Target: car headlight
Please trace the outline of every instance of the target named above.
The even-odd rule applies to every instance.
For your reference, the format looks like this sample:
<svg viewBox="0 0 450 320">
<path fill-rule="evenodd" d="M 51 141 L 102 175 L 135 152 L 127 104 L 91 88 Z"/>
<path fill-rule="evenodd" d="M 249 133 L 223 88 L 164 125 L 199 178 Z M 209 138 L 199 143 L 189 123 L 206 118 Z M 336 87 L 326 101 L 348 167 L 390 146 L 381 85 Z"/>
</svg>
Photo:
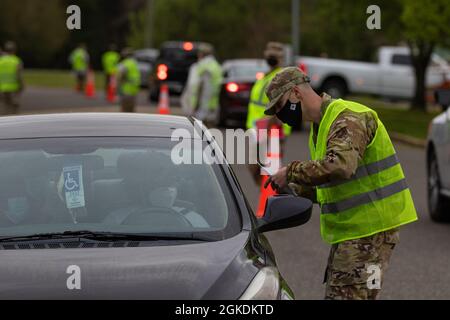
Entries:
<svg viewBox="0 0 450 320">
<path fill-rule="evenodd" d="M 263 267 L 257 274 L 253 279 L 248 287 L 240 298 L 240 300 L 274 300 L 279 299 L 280 293 L 280 284 L 278 271 L 273 267 Z"/>
</svg>

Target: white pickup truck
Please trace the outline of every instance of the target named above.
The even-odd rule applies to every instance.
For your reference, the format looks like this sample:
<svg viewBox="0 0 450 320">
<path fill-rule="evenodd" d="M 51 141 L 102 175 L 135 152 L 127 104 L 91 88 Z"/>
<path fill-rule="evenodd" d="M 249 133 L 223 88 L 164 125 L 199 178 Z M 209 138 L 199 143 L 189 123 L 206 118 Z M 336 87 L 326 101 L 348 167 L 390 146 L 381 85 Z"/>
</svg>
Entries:
<svg viewBox="0 0 450 320">
<path fill-rule="evenodd" d="M 324 91 L 337 98 L 342 97 L 351 93 L 363 93 L 395 98 L 408 99 L 413 97 L 415 86 L 415 79 L 413 66 L 411 64 L 410 51 L 408 47 L 380 47 L 377 55 L 378 63 L 369 63 L 354 61 L 301 56 L 296 59 L 297 65 L 305 67 L 311 79 L 311 84 L 313 88 L 320 92 Z M 448 63 L 437 55 L 433 54 L 427 71 L 426 80 L 426 88 L 438 87 L 446 81 L 450 81 L 450 67 Z"/>
</svg>

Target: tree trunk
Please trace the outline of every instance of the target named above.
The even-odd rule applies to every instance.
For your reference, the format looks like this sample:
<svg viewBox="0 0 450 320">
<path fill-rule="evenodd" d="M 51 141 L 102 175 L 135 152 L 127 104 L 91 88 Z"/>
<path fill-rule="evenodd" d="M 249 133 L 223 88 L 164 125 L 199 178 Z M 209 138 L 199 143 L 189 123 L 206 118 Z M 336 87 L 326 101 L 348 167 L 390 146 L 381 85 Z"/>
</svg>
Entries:
<svg viewBox="0 0 450 320">
<path fill-rule="evenodd" d="M 413 99 L 411 101 L 411 107 L 417 109 L 426 110 L 426 73 L 428 65 L 430 61 L 432 52 L 435 44 L 420 42 L 416 43 L 409 43 L 411 54 L 412 63 L 414 68 L 415 80 L 415 91 Z"/>
</svg>

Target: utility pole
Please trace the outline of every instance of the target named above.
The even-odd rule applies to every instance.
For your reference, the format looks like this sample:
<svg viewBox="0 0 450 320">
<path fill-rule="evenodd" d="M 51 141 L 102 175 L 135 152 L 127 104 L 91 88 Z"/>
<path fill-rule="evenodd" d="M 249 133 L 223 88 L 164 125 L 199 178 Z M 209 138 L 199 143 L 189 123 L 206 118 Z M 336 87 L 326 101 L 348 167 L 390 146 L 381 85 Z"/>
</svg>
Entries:
<svg viewBox="0 0 450 320">
<path fill-rule="evenodd" d="M 291 12 L 292 16 L 291 35 L 291 39 L 293 51 L 293 55 L 294 57 L 299 55 L 300 51 L 300 34 L 299 36 L 300 20 L 299 14 L 300 8 L 300 0 L 292 0 Z"/>
<path fill-rule="evenodd" d="M 146 5 L 146 19 L 145 38 L 145 44 L 147 48 L 151 48 L 152 47 L 153 37 L 153 16 L 154 0 L 147 0 Z"/>
</svg>

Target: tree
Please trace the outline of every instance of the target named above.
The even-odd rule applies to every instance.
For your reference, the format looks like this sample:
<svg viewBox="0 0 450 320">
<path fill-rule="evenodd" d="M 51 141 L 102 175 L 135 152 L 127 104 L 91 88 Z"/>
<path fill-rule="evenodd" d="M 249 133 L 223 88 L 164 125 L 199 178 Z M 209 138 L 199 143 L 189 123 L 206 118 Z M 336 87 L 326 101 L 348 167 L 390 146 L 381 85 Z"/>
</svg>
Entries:
<svg viewBox="0 0 450 320">
<path fill-rule="evenodd" d="M 412 103 L 412 107 L 417 108 L 425 109 L 426 103 L 425 99 L 426 81 L 426 71 L 430 61 L 434 48 L 438 45 L 448 45 L 450 36 L 450 6 L 447 0 L 435 0 L 431 1 L 423 0 L 403 0 L 403 12 L 401 18 L 405 28 L 405 35 L 411 51 L 412 61 L 414 68 L 416 81 L 415 94 Z"/>
<path fill-rule="evenodd" d="M 301 5 L 301 54 L 317 56 L 324 54 L 331 58 L 346 59 L 368 61 L 374 60 L 378 47 L 382 45 L 388 45 L 397 43 L 402 35 L 398 32 L 400 23 L 399 14 L 402 8 L 400 1 L 382 0 L 375 1 L 381 9 L 381 30 L 369 30 L 365 24 L 369 16 L 366 12 L 368 6 L 374 3 L 370 0 L 347 1 L 325 0 L 302 0 Z"/>
<path fill-rule="evenodd" d="M 0 41 L 12 40 L 16 42 L 19 50 L 19 53 L 24 59 L 25 66 L 36 64 L 44 64 L 50 61 L 54 58 L 54 54 L 64 45 L 69 33 L 66 27 L 66 8 L 62 6 L 59 1 L 46 1 L 24 0 L 20 1 L 10 0 L 0 0 Z"/>
<path fill-rule="evenodd" d="M 218 56 L 223 59 L 227 58 L 248 57 L 261 57 L 265 44 L 270 41 L 290 42 L 290 0 L 217 0 L 213 1 L 207 0 L 154 0 L 153 43 L 157 47 L 164 41 L 173 40 L 205 41 L 214 44 Z M 141 12 L 130 15 L 131 25 L 131 31 L 128 37 L 128 44 L 143 44 L 145 34 L 140 26 L 144 26 L 145 7 L 142 7 Z"/>
</svg>

